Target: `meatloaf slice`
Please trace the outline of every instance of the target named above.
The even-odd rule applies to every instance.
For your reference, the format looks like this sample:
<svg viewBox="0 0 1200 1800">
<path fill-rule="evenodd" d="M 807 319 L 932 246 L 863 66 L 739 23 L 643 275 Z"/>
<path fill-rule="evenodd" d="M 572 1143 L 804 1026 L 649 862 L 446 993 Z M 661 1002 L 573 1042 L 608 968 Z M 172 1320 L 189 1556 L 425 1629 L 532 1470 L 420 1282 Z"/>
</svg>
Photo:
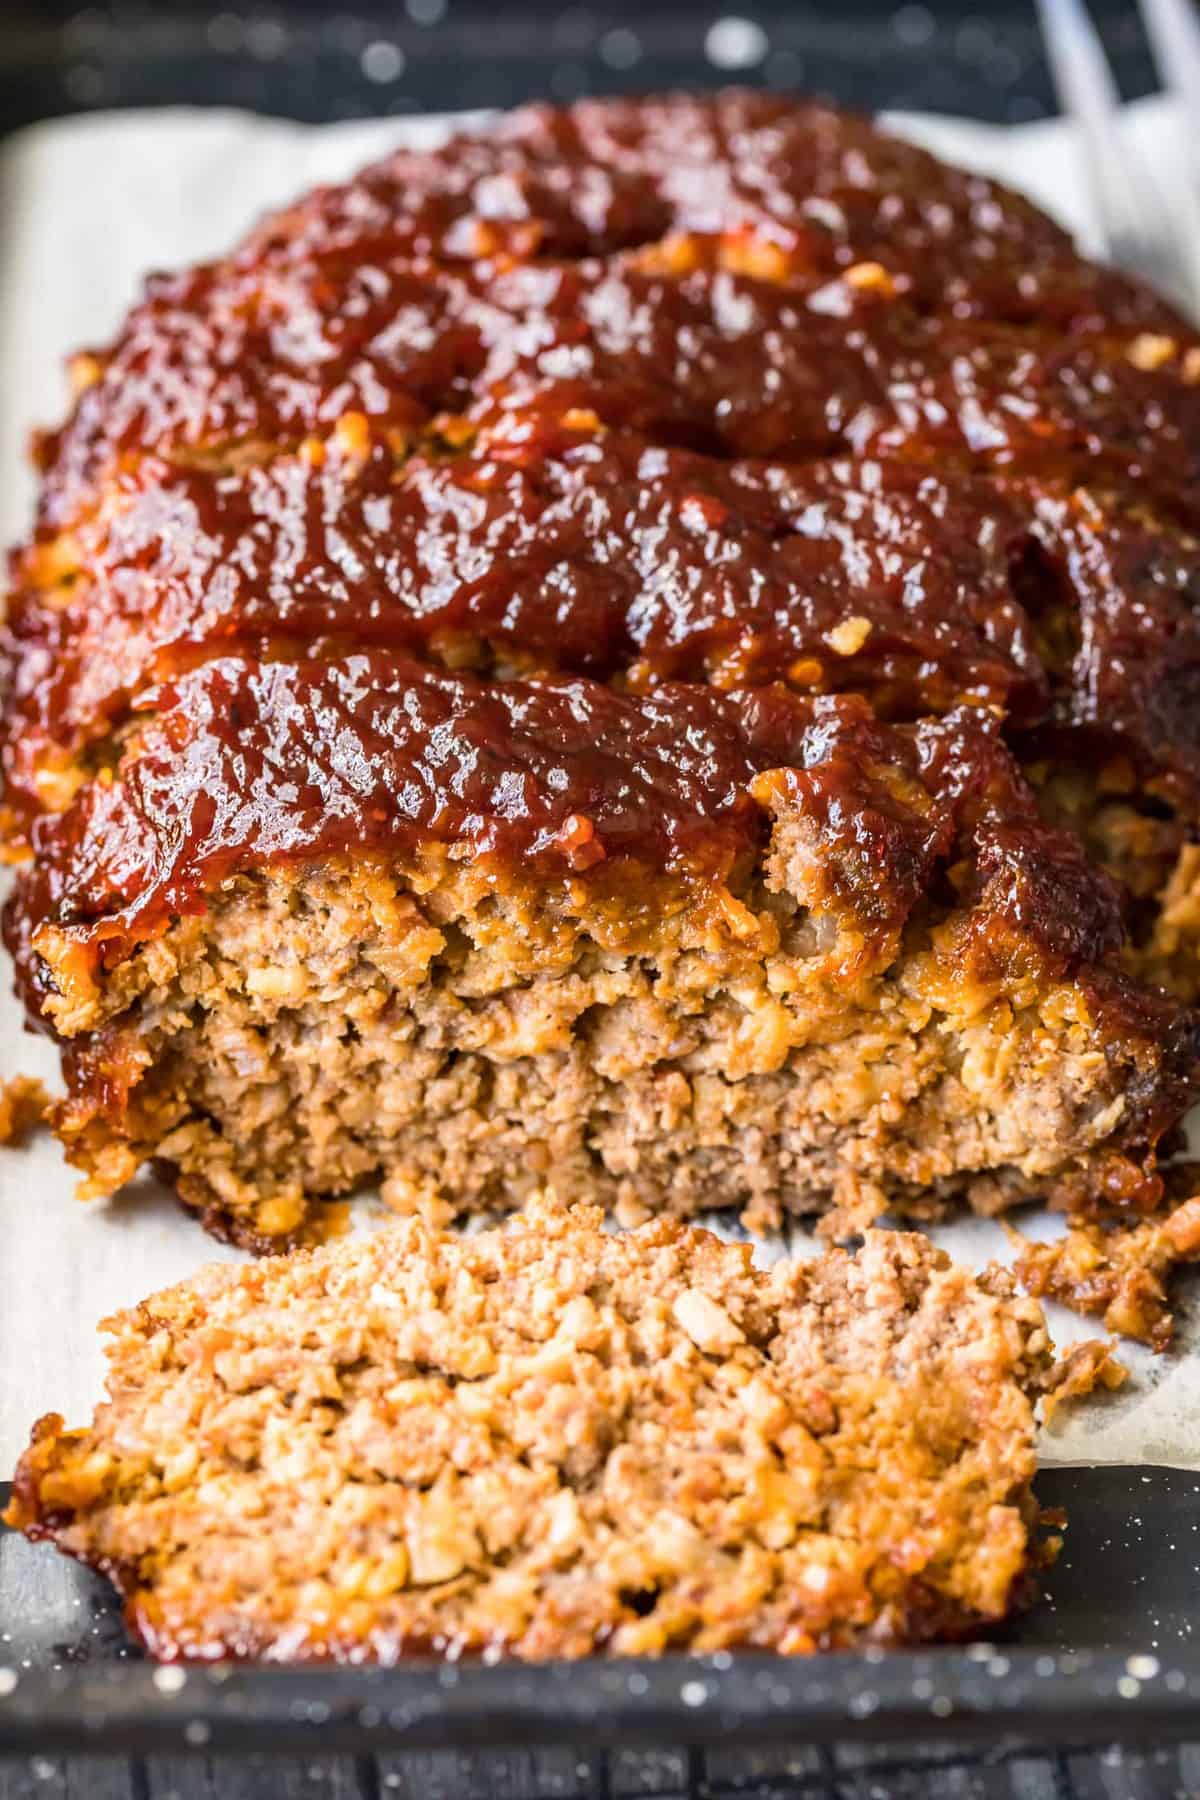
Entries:
<svg viewBox="0 0 1200 1800">
<path fill-rule="evenodd" d="M 83 1431 L 44 1418 L 20 1464 L 8 1521 L 104 1571 L 123 1593 L 130 1628 L 158 1658 L 392 1661 L 413 1652 L 538 1658 L 750 1646 L 795 1654 L 865 1642 L 916 1642 L 988 1628 L 1020 1600 L 1035 1553 L 1035 1408 L 1052 1366 L 1041 1310 L 997 1272 L 974 1279 L 918 1237 L 870 1232 L 861 1251 L 755 1271 L 747 1249 L 662 1219 L 630 1234 L 605 1234 L 599 1212 L 538 1201 L 507 1227 L 463 1238 L 403 1220 L 376 1234 L 238 1268 L 213 1268 L 111 1320 L 109 1397 Z"/>
<path fill-rule="evenodd" d="M 97 1193 L 155 1159 L 212 1227 L 262 1248 L 294 1241 L 322 1199 L 378 1178 L 394 1203 L 511 1206 L 561 1168 L 579 1193 L 635 1211 L 739 1205 L 758 1221 L 838 1206 L 844 1219 L 1042 1195 L 1075 1207 L 1152 1208 L 1162 1196 L 1157 1162 L 1195 1088 L 1200 936 L 1199 338 L 1148 290 L 1079 259 L 1064 234 L 1019 198 L 826 108 L 733 93 L 528 111 L 432 153 L 404 153 L 265 222 L 228 258 L 151 282 L 114 345 L 79 358 L 74 412 L 39 448 L 43 485 L 34 532 L 13 558 L 0 748 L 9 854 L 26 857 L 5 928 L 32 1016 L 62 1039 L 69 1091 L 57 1127 Z"/>
</svg>

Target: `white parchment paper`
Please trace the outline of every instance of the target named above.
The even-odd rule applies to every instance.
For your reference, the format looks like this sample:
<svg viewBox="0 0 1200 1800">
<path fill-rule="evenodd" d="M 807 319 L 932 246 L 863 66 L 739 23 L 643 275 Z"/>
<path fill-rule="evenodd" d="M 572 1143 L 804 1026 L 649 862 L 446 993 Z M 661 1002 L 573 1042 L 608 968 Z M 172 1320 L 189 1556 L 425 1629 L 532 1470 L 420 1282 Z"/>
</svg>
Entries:
<svg viewBox="0 0 1200 1800">
<path fill-rule="evenodd" d="M 25 528 L 33 490 L 24 451 L 31 426 L 57 422 L 66 403 L 61 361 L 73 349 L 102 342 L 114 331 L 146 271 L 171 267 L 225 250 L 259 213 L 320 181 L 340 178 L 399 141 L 436 140 L 446 122 L 429 118 L 307 127 L 225 111 L 164 110 L 93 116 L 34 127 L 0 148 L 0 542 L 12 542 Z M 43 1135 L 23 1151 L 0 1151 L 0 1477 L 8 1472 L 38 1414 L 53 1409 L 81 1423 L 101 1393 L 103 1360 L 95 1326 L 100 1317 L 190 1273 L 203 1261 L 237 1256 L 213 1244 L 160 1187 L 146 1180 L 110 1202 L 79 1204 L 56 1143 Z M 1043 1446 L 1048 1461 L 1200 1463 L 1200 1311 L 1195 1324 L 1183 1316 L 1179 1348 L 1165 1360 L 1131 1347 L 1132 1382 L 1120 1396 L 1073 1408 Z M 907 118 L 893 123 L 929 147 L 1021 186 L 1088 239 L 1086 186 L 1068 129 L 1057 122 L 1014 129 L 982 127 L 952 120 Z M 1179 189 L 1183 123 L 1161 102 L 1131 108 L 1125 125 L 1188 230 L 1191 210 Z M 57 1079 L 53 1047 L 26 1032 L 4 968 L 0 972 L 0 1078 L 25 1071 Z M 977 1266 L 1007 1251 L 1000 1227 L 969 1220 L 936 1233 L 950 1252 Z M 1093 1327 L 1051 1308 L 1058 1341 L 1091 1335 Z M 1053 1220 L 1028 1223 L 1037 1236 L 1060 1229 Z M 800 1254 L 813 1246 L 801 1236 L 792 1247 Z"/>
</svg>

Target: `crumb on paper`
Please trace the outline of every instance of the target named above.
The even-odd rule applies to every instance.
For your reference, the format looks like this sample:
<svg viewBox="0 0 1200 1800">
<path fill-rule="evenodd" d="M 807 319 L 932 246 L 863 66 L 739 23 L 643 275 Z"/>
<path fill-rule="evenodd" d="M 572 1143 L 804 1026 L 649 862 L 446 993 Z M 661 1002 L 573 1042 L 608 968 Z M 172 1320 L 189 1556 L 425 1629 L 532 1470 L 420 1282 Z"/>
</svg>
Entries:
<svg viewBox="0 0 1200 1800">
<path fill-rule="evenodd" d="M 1061 1405 L 1089 1396 L 1097 1391 L 1114 1392 L 1123 1387 L 1129 1378 L 1129 1370 L 1118 1358 L 1112 1340 L 1090 1339 L 1071 1346 L 1059 1359 L 1051 1373 L 1050 1382 L 1043 1403 L 1043 1420 L 1047 1425 L 1051 1422 Z"/>
<path fill-rule="evenodd" d="M 18 1075 L 0 1082 L 0 1145 L 15 1147 L 22 1145 L 45 1121 L 52 1103 L 51 1096 L 40 1078 L 24 1075 Z"/>
<path fill-rule="evenodd" d="M 326 1201 L 308 1223 L 303 1240 L 306 1247 L 313 1247 L 347 1235 L 352 1230 L 352 1203 L 347 1200 Z"/>
<path fill-rule="evenodd" d="M 1075 1218 L 1063 1238 L 1049 1243 L 1034 1242 L 1010 1227 L 1006 1228 L 1020 1251 L 1013 1270 L 1026 1289 L 1036 1297 L 1053 1299 L 1082 1314 L 1100 1317 L 1108 1330 L 1164 1350 L 1172 1340 L 1174 1325 L 1167 1284 L 1175 1267 L 1200 1259 L 1200 1195 L 1193 1195 L 1171 1209 L 1134 1222 Z"/>
<path fill-rule="evenodd" d="M 386 1177 L 380 1184 L 379 1193 L 382 1203 L 391 1211 L 403 1217 L 416 1216 L 432 1228 L 441 1229 L 449 1225 L 455 1215 L 455 1207 L 442 1196 L 434 1183 L 420 1176 L 411 1177 L 398 1171 Z"/>
</svg>

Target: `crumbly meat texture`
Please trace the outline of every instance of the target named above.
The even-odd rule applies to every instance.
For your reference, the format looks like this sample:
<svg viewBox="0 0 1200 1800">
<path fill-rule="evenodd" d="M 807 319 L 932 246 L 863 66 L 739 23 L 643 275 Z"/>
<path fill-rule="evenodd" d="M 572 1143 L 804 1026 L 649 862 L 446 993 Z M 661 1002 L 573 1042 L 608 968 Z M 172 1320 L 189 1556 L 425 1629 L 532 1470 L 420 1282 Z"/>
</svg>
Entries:
<svg viewBox="0 0 1200 1800">
<path fill-rule="evenodd" d="M 123 1593 L 130 1627 L 156 1657 L 393 1660 L 412 1652 L 550 1657 L 755 1647 L 795 1654 L 865 1642 L 916 1642 L 988 1629 L 1019 1601 L 1036 1558 L 1035 1404 L 1055 1378 L 1041 1311 L 1000 1273 L 973 1278 L 920 1238 L 872 1231 L 861 1250 L 754 1270 L 749 1249 L 662 1219 L 631 1233 L 604 1233 L 599 1212 L 540 1199 L 506 1227 L 464 1238 L 406 1219 L 369 1236 L 239 1268 L 213 1268 L 111 1320 L 109 1399 L 81 1432 L 43 1419 L 18 1470 L 8 1521 L 106 1572 Z"/>
<path fill-rule="evenodd" d="M 1004 966 L 969 941 L 963 919 L 940 945 L 922 932 L 910 951 L 850 980 L 808 916 L 763 891 L 753 912 L 730 895 L 717 919 L 699 924 L 682 905 L 651 947 L 629 944 L 625 889 L 579 918 L 570 896 L 541 885 L 498 898 L 484 875 L 424 859 L 410 878 L 357 864 L 237 882 L 202 917 L 177 925 L 115 971 L 106 998 L 136 994 L 133 1026 L 124 1007 L 67 1059 L 74 1097 L 58 1115 L 70 1152 L 102 1194 L 132 1176 L 144 1158 L 159 1157 L 208 1227 L 260 1251 L 322 1226 L 310 1196 L 347 1192 L 382 1172 L 384 1197 L 398 1209 L 506 1209 L 554 1173 L 632 1221 L 654 1210 L 685 1216 L 724 1202 L 761 1228 L 834 1207 L 836 1222 L 854 1230 L 886 1207 L 929 1218 L 963 1190 L 986 1213 L 1040 1190 L 1075 1209 L 1102 1193 L 1136 1212 L 1148 1177 L 1120 1140 L 1154 1136 L 1164 1085 L 1179 1081 L 1179 1051 L 1154 1040 L 1154 1018 L 1124 1011 L 1129 996 L 1022 969 L 1011 999 Z M 115 1069 L 126 1090 L 115 1098 L 105 1085 Z"/>
<path fill-rule="evenodd" d="M 1071 1345 L 1056 1364 L 1053 1389 L 1047 1394 L 1042 1411 L 1043 1424 L 1051 1425 L 1060 1406 L 1097 1393 L 1113 1393 L 1123 1387 L 1129 1378 L 1129 1370 L 1118 1358 L 1112 1341 L 1090 1339 Z"/>
<path fill-rule="evenodd" d="M 579 1193 L 635 1213 L 738 1205 L 757 1223 L 814 1210 L 858 1226 L 888 1205 L 925 1214 L 963 1198 L 988 1211 L 1036 1194 L 1076 1209 L 1153 1210 L 1163 1195 L 1157 1161 L 1195 1087 L 1200 685 L 1200 339 L 1147 289 L 1079 259 L 1065 235 L 1021 199 L 846 116 L 772 96 L 733 93 L 528 110 L 435 152 L 405 152 L 268 220 L 229 258 L 151 282 L 114 345 L 77 358 L 75 411 L 39 444 L 42 487 L 34 534 L 13 557 L 0 754 L 11 855 L 28 854 L 5 924 L 31 1015 L 62 1038 L 69 1091 L 55 1121 L 91 1192 L 106 1192 L 153 1159 L 212 1228 L 261 1249 L 303 1237 L 324 1199 L 377 1179 L 396 1205 L 509 1207 L 562 1167 Z"/>
<path fill-rule="evenodd" d="M 44 1122 L 53 1107 L 51 1096 L 39 1078 L 22 1074 L 0 1081 L 0 1146 L 21 1146 Z"/>
<path fill-rule="evenodd" d="M 1200 1261 L 1200 1168 L 1193 1164 L 1174 1164 L 1166 1173 L 1166 1193 L 1162 1208 L 1134 1223 L 1111 1217 L 1072 1218 L 1064 1235 L 1051 1241 L 1035 1241 L 1011 1232 L 1019 1251 L 1012 1266 L 1030 1293 L 1061 1302 L 1077 1311 L 1100 1317 L 1109 1330 L 1150 1343 L 1157 1350 L 1167 1349 L 1175 1331 L 1168 1284 L 1178 1268 Z"/>
</svg>

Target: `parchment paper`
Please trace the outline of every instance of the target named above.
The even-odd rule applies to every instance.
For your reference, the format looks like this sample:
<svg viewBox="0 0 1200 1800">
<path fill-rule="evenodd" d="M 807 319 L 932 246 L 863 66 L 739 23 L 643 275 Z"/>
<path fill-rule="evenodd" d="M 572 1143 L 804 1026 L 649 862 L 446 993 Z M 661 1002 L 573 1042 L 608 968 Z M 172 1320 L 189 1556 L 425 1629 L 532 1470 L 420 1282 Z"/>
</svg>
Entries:
<svg viewBox="0 0 1200 1800">
<path fill-rule="evenodd" d="M 33 127 L 0 148 L 0 542 L 10 542 L 24 530 L 32 493 L 24 446 L 31 426 L 58 421 L 66 401 L 61 359 L 71 350 L 106 340 L 150 269 L 170 267 L 225 250 L 258 213 L 319 181 L 340 178 L 399 140 L 436 139 L 446 122 L 425 118 L 308 128 L 228 111 L 164 110 L 88 117 Z M 100 1394 L 103 1363 L 95 1326 L 100 1317 L 194 1271 L 203 1261 L 236 1257 L 211 1242 L 157 1185 L 146 1180 L 110 1202 L 80 1204 L 56 1142 L 43 1135 L 23 1150 L 0 1151 L 0 1476 L 8 1472 L 36 1417 L 50 1409 L 82 1423 Z M 1134 1379 L 1120 1396 L 1074 1408 L 1043 1445 L 1047 1461 L 1200 1463 L 1200 1321 L 1183 1318 L 1178 1349 L 1166 1360 L 1129 1348 Z M 1070 131 L 1058 122 L 1007 130 L 947 120 L 907 119 L 892 122 L 938 151 L 1019 185 L 1087 237 L 1090 216 Z M 1176 184 L 1183 168 L 1182 124 L 1162 102 L 1130 109 L 1126 127 L 1177 207 L 1181 231 L 1192 215 Z M 0 969 L 0 1077 L 28 1071 L 56 1080 L 56 1057 L 50 1044 L 25 1032 L 6 968 Z M 939 1229 L 937 1237 L 952 1253 L 977 1266 L 1008 1249 L 999 1226 L 970 1221 Z M 1091 1334 L 1095 1328 L 1054 1308 L 1051 1319 L 1059 1342 Z M 1056 1220 L 1022 1221 L 1036 1235 L 1051 1235 Z M 812 1240 L 798 1233 L 790 1248 L 811 1253 Z"/>
</svg>

